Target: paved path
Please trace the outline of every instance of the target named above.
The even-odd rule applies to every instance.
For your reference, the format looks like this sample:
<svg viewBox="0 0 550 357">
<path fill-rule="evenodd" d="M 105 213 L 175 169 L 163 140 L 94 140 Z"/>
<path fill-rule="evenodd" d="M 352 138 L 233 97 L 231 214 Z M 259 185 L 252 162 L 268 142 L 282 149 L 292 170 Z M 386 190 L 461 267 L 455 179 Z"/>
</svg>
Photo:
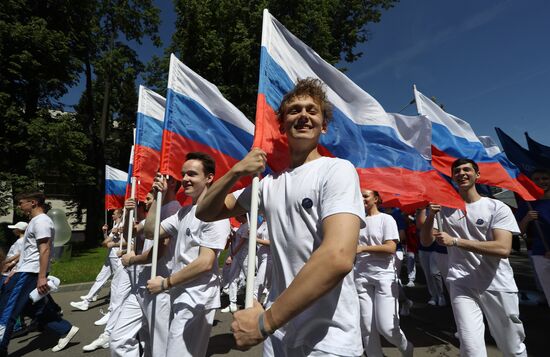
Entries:
<svg viewBox="0 0 550 357">
<path fill-rule="evenodd" d="M 56 353 L 51 352 L 51 348 L 58 342 L 56 337 L 35 332 L 12 340 L 9 347 L 10 356 L 49 356 L 68 357 L 85 355 L 91 357 L 96 356 L 109 357 L 109 350 L 99 350 L 89 353 L 82 352 L 82 346 L 89 343 L 103 331 L 92 323 L 100 317 L 99 309 L 107 310 L 108 305 L 105 294 L 96 302 L 91 304 L 91 308 L 85 312 L 73 310 L 69 305 L 69 301 L 76 301 L 86 290 L 63 289 L 64 291 L 53 294 L 57 302 L 63 309 L 65 318 L 81 328 L 67 349 Z M 454 330 L 451 307 L 431 307 L 425 303 L 428 299 L 425 287 L 418 283 L 416 287 L 406 289 L 408 295 L 415 303 L 410 316 L 402 318 L 401 325 L 406 335 L 415 345 L 415 356 L 458 356 L 459 342 L 453 336 Z M 527 336 L 526 342 L 530 356 L 547 356 L 546 347 L 547 330 L 550 325 L 550 309 L 546 306 L 529 305 L 523 304 L 520 308 Z M 218 312 L 210 339 L 207 356 L 261 356 L 261 345 L 247 352 L 232 350 L 232 337 L 229 331 L 231 315 Z M 527 259 L 524 255 L 512 257 L 517 283 L 521 290 L 529 291 L 535 289 Z M 487 330 L 486 335 L 489 357 L 500 356 Z M 401 354 L 393 347 L 386 343 L 384 349 L 385 356 L 397 357 Z M 420 282 L 422 272 L 418 270 L 417 275 Z M 86 284 L 76 288 L 87 288 Z M 104 294 L 109 292 L 104 288 Z"/>
</svg>

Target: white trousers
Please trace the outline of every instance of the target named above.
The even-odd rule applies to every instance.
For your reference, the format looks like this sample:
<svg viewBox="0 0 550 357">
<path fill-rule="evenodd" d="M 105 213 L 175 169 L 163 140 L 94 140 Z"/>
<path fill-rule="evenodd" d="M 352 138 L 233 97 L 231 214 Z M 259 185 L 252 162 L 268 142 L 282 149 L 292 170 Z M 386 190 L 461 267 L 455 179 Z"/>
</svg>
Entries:
<svg viewBox="0 0 550 357">
<path fill-rule="evenodd" d="M 487 357 L 486 347 L 484 337 L 485 329 L 483 317 L 487 319 L 490 332 L 503 356 L 527 356 L 526 347 L 523 342 L 525 335 L 523 325 L 519 318 L 518 294 L 510 292 L 488 291 L 482 291 L 457 285 L 451 281 L 450 286 L 451 303 L 457 326 L 460 342 L 460 355 L 464 357 Z"/>
<path fill-rule="evenodd" d="M 361 320 L 361 332 L 363 340 L 363 344 L 366 354 L 370 357 L 383 356 L 382 346 L 380 339 L 381 334 L 386 340 L 395 346 L 402 352 L 406 350 L 408 342 L 406 337 L 400 328 L 399 321 L 398 285 L 395 280 L 379 280 L 356 276 L 355 283 L 359 299 Z"/>
<path fill-rule="evenodd" d="M 201 357 L 206 355 L 211 331 L 216 309 L 205 309 L 201 304 L 194 307 L 181 303 L 175 303 L 172 305 L 173 313 L 173 318 L 171 322 L 168 338 L 168 346 L 166 356 L 173 357 Z"/>
<path fill-rule="evenodd" d="M 91 301 L 93 296 L 97 295 L 99 291 L 107 281 L 115 272 L 121 265 L 120 259 L 117 257 L 110 257 L 106 257 L 103 265 L 100 271 L 96 277 L 95 281 L 86 296 L 86 300 Z"/>
<path fill-rule="evenodd" d="M 409 282 L 414 282 L 416 278 L 416 270 L 415 253 L 413 252 L 406 252 L 405 256 L 407 269 L 408 281 Z"/>
<path fill-rule="evenodd" d="M 154 357 L 162 357 L 167 356 L 169 329 L 172 315 L 170 295 L 166 292 L 164 292 L 154 295 L 145 292 L 144 295 L 143 305 L 147 328 L 150 341 L 150 345 L 145 348 L 150 351 Z"/>
<path fill-rule="evenodd" d="M 254 289 L 254 298 L 257 299 L 262 295 L 263 291 L 270 288 L 271 284 L 271 254 L 262 254 L 258 256 L 259 262 L 255 280 Z"/>
<path fill-rule="evenodd" d="M 232 261 L 229 276 L 229 299 L 231 304 L 236 304 L 237 300 L 237 295 L 239 288 L 239 283 L 242 279 L 241 276 L 245 276 L 246 280 L 246 275 L 248 263 L 248 254 L 238 254 Z"/>
<path fill-rule="evenodd" d="M 128 297 L 131 291 L 132 286 L 130 276 L 126 270 L 121 265 L 115 272 L 112 280 L 111 281 L 111 292 L 110 294 L 111 298 L 109 308 L 110 313 L 108 321 L 105 328 L 104 333 L 110 335 L 112 332 L 116 322 L 119 318 L 121 307 L 123 303 Z"/>
<path fill-rule="evenodd" d="M 436 301 L 443 292 L 443 281 L 439 272 L 435 258 L 435 254 L 430 251 L 419 250 L 419 260 L 422 268 L 424 272 L 427 285 L 429 293 L 432 299 Z"/>
<path fill-rule="evenodd" d="M 136 337 L 144 325 L 144 319 L 142 305 L 140 301 L 144 298 L 138 295 L 138 291 L 133 291 L 124 302 L 121 308 L 119 316 L 110 335 L 110 348 L 112 357 L 140 357 L 140 353 L 139 349 L 140 343 Z M 143 334 L 139 337 L 145 337 L 145 349 L 149 347 L 150 342 L 147 334 Z"/>
<path fill-rule="evenodd" d="M 302 346 L 293 348 L 289 348 L 285 343 L 275 336 L 271 335 L 264 341 L 263 346 L 263 357 L 331 357 L 343 357 L 342 355 L 338 355 L 329 353 L 324 351 L 315 350 L 307 346 Z"/>
</svg>

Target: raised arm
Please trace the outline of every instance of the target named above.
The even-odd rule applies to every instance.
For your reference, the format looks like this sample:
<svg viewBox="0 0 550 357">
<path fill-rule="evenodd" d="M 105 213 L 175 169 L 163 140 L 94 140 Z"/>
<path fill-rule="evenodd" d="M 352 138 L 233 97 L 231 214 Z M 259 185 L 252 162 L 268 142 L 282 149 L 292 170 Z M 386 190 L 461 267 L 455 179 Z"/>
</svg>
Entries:
<svg viewBox="0 0 550 357">
<path fill-rule="evenodd" d="M 360 218 L 350 213 L 340 213 L 329 216 L 323 220 L 323 241 L 318 249 L 314 251 L 310 258 L 287 288 L 264 314 L 264 324 L 266 331 L 271 332 L 282 326 L 313 304 L 317 300 L 329 292 L 342 281 L 345 276 L 353 269 L 360 226 Z M 232 325 L 238 348 L 248 348 L 263 341 L 258 325 L 259 318 L 264 310 L 256 301 L 254 307 L 236 312 L 234 316 L 235 320 Z"/>
<path fill-rule="evenodd" d="M 441 206 L 433 204 L 430 207 L 430 212 L 427 216 L 424 209 L 417 211 L 417 227 L 420 227 L 420 242 L 423 246 L 428 247 L 432 244 L 435 239 L 434 234 L 438 230 L 433 229 L 435 214 L 441 210 Z"/>
<path fill-rule="evenodd" d="M 260 149 L 254 148 L 247 154 L 245 158 L 236 164 L 223 176 L 212 184 L 208 189 L 206 194 L 198 204 L 196 212 L 196 217 L 203 221 L 209 222 L 231 217 L 246 213 L 245 209 L 240 206 L 233 195 L 228 193 L 241 177 L 248 176 L 260 173 L 265 170 L 266 160 L 266 153 Z"/>
</svg>

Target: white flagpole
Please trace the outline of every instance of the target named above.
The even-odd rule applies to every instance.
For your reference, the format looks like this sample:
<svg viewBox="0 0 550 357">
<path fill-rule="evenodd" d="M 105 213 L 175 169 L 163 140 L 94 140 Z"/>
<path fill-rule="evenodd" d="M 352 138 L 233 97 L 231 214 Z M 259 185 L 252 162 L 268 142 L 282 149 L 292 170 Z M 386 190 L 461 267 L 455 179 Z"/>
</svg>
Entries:
<svg viewBox="0 0 550 357">
<path fill-rule="evenodd" d="M 133 227 L 135 218 L 134 215 L 136 212 L 136 210 L 132 209 L 129 212 L 128 232 L 127 239 L 127 252 L 129 252 L 133 250 L 132 242 L 133 232 Z M 131 177 L 131 198 L 135 200 L 136 184 L 136 179 L 135 177 Z"/>
<path fill-rule="evenodd" d="M 126 208 L 124 206 L 122 216 L 121 221 L 122 219 L 121 225 L 118 226 L 120 227 L 124 227 L 125 223 Z M 119 232 L 119 249 L 122 250 L 123 248 L 123 237 L 122 233 Z M 113 224 L 113 229 L 115 228 L 114 225 L 114 221 Z"/>
<path fill-rule="evenodd" d="M 246 285 L 245 304 L 245 308 L 251 308 L 253 304 L 253 294 L 255 278 L 256 245 L 256 244 L 258 213 L 259 204 L 258 200 L 259 188 L 259 177 L 257 175 L 253 178 L 251 192 L 251 205 L 249 223 L 249 233 L 248 256 L 248 261 Z"/>
<path fill-rule="evenodd" d="M 152 252 L 151 279 L 155 278 L 157 274 L 158 250 L 159 245 L 160 227 L 161 214 L 162 202 L 162 190 L 157 193 L 156 201 L 155 224 L 154 231 Z"/>
</svg>

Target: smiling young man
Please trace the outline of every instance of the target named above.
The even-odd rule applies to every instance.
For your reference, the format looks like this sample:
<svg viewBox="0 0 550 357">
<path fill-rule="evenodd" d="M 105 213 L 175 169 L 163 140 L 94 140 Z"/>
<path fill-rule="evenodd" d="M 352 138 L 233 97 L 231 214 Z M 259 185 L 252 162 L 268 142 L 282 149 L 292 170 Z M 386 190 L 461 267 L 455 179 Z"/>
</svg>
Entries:
<svg viewBox="0 0 550 357">
<path fill-rule="evenodd" d="M 474 185 L 480 176 L 478 165 L 472 160 L 463 158 L 455 161 L 452 165 L 452 178 L 458 186 L 460 194 L 466 204 L 466 212 L 432 204 L 421 233 L 422 244 L 430 244 L 434 240 L 439 244 L 448 247 L 448 258 L 449 270 L 447 278 L 450 288 L 450 297 L 459 335 L 461 356 L 486 356 L 483 316 L 487 319 L 490 332 L 504 356 L 527 356 L 526 348 L 523 342 L 525 336 L 522 323 L 519 319 L 518 291 L 508 257 L 510 253 L 513 233 L 519 233 L 519 227 L 509 207 L 497 200 L 480 196 Z M 440 231 L 434 229 L 434 219 L 437 212 L 441 212 L 442 226 Z"/>
<path fill-rule="evenodd" d="M 25 234 L 23 248 L 15 273 L 6 285 L 2 286 L 0 298 L 0 356 L 7 356 L 7 349 L 16 317 L 20 315 L 29 299 L 29 293 L 36 288 L 41 295 L 48 293 L 49 289 L 47 277 L 50 265 L 50 253 L 52 249 L 55 232 L 53 221 L 45 213 L 45 195 L 40 192 L 32 192 L 19 195 L 16 200 L 21 211 L 30 218 Z M 79 329 L 60 317 L 57 313 L 52 310 L 47 302 L 47 297 L 35 303 L 36 317 L 40 325 L 46 327 L 57 335 L 62 336 L 51 351 L 56 352 L 66 347 Z"/>
<path fill-rule="evenodd" d="M 186 195 L 192 198 L 192 204 L 181 208 L 177 213 L 163 220 L 160 229 L 160 238 L 176 239 L 171 274 L 155 277 L 147 282 L 147 290 L 154 295 L 169 290 L 172 307 L 172 318 L 169 329 L 166 356 L 181 356 L 200 357 L 206 354 L 207 348 L 216 308 L 220 308 L 220 291 L 217 260 L 218 254 L 225 247 L 230 230 L 229 220 L 221 220 L 210 224 L 195 218 L 196 204 L 200 202 L 215 177 L 215 162 L 209 155 L 199 152 L 187 153 L 182 169 L 182 186 Z M 157 203 L 155 199 L 150 209 L 144 228 L 146 238 L 153 239 Z M 153 190 L 165 193 L 167 189 L 166 181 L 160 174 L 154 179 Z"/>
<path fill-rule="evenodd" d="M 288 139 L 290 155 L 290 168 L 278 174 L 267 176 L 260 181 L 259 194 L 260 208 L 267 222 L 271 245 L 273 270 L 271 288 L 266 311 L 256 301 L 253 307 L 235 313 L 232 327 L 238 348 L 245 349 L 264 341 L 264 356 L 359 356 L 363 354 L 359 317 L 359 304 L 352 273 L 360 227 L 365 217 L 356 170 L 350 162 L 336 158 L 322 157 L 317 148 L 321 135 L 326 132 L 332 113 L 321 80 L 308 78 L 298 81 L 294 89 L 285 95 L 278 110 L 278 119 L 281 131 Z M 243 214 L 250 209 L 251 187 L 234 195 L 228 192 L 241 177 L 263 173 L 266 163 L 266 153 L 256 148 L 211 187 L 197 209 L 197 217 L 208 221 Z"/>
</svg>

